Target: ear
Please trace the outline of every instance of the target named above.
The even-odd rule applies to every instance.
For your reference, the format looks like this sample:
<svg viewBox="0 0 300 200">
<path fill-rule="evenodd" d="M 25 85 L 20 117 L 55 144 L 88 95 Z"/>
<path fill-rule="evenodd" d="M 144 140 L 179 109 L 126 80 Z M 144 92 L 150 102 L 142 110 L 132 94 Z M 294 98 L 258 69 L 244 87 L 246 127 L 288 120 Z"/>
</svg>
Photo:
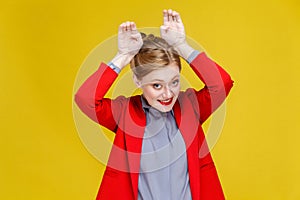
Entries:
<svg viewBox="0 0 300 200">
<path fill-rule="evenodd" d="M 135 84 L 138 88 L 141 88 L 141 81 L 137 78 L 135 74 L 133 74 L 133 80 Z"/>
</svg>

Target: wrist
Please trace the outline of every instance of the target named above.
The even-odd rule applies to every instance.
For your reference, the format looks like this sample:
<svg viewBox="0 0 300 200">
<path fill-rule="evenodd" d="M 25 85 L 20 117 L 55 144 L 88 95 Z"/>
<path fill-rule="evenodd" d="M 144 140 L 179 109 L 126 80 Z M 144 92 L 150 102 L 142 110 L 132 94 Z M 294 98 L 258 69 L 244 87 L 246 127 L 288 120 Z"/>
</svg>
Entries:
<svg viewBox="0 0 300 200">
<path fill-rule="evenodd" d="M 121 69 L 114 64 L 115 63 L 109 62 L 107 65 L 118 74 L 120 73 Z"/>
<path fill-rule="evenodd" d="M 186 41 L 182 43 L 175 46 L 174 47 L 176 51 L 177 51 L 180 56 L 186 60 L 187 60 L 190 55 L 191 55 L 194 50 L 194 48 L 192 48 Z"/>
<path fill-rule="evenodd" d="M 111 63 L 116 67 L 120 69 L 120 70 L 124 68 L 125 66 L 129 64 L 129 63 L 132 58 L 132 56 L 124 54 L 117 53 L 117 55 L 109 62 Z"/>
</svg>

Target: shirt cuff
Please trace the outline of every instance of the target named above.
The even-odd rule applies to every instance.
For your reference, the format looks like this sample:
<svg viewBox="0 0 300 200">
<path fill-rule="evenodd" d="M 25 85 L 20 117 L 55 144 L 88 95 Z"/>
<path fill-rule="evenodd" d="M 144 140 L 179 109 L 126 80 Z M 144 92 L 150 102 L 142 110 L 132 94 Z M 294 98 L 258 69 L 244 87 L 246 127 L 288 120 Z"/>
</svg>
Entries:
<svg viewBox="0 0 300 200">
<path fill-rule="evenodd" d="M 188 59 L 187 57 L 187 61 L 189 64 L 201 53 L 199 51 L 195 50 L 190 54 L 192 55 L 189 55 Z"/>
<path fill-rule="evenodd" d="M 120 73 L 121 69 L 116 66 L 116 65 L 111 62 L 110 63 L 109 61 L 108 66 L 112 69 L 118 74 Z"/>
</svg>

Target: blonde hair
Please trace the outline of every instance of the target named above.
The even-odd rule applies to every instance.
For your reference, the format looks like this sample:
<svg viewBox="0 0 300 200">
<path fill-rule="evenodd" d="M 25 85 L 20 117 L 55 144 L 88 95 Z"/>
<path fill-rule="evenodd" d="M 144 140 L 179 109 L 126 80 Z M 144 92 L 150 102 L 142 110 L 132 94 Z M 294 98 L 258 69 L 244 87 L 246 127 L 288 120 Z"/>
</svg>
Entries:
<svg viewBox="0 0 300 200">
<path fill-rule="evenodd" d="M 170 64 L 175 63 L 181 71 L 181 65 L 179 56 L 175 49 L 171 46 L 163 39 L 152 34 L 147 35 L 143 33 L 141 33 L 143 40 L 143 45 L 139 51 L 130 62 L 130 66 L 137 79 L 141 80 L 141 78 L 153 71 L 164 67 Z"/>
</svg>

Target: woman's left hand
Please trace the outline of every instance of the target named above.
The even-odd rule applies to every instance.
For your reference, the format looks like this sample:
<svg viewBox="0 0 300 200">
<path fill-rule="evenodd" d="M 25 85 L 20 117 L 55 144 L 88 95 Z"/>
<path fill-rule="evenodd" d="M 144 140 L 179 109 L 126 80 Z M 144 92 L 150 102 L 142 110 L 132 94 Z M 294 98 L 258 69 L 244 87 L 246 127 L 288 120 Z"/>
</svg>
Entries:
<svg viewBox="0 0 300 200">
<path fill-rule="evenodd" d="M 180 17 L 179 13 L 170 9 L 168 10 L 163 10 L 163 25 L 160 27 L 161 37 L 167 41 L 169 45 L 176 47 L 177 46 L 183 43 L 185 43 L 186 37 L 185 33 L 184 26 Z"/>
<path fill-rule="evenodd" d="M 163 13 L 163 19 L 164 23 L 163 24 L 160 28 L 161 36 L 169 45 L 173 46 L 180 56 L 186 60 L 188 59 L 188 58 L 194 50 L 186 41 L 186 36 L 184 26 L 180 17 L 179 13 L 170 9 L 168 10 L 164 10 Z"/>
</svg>

